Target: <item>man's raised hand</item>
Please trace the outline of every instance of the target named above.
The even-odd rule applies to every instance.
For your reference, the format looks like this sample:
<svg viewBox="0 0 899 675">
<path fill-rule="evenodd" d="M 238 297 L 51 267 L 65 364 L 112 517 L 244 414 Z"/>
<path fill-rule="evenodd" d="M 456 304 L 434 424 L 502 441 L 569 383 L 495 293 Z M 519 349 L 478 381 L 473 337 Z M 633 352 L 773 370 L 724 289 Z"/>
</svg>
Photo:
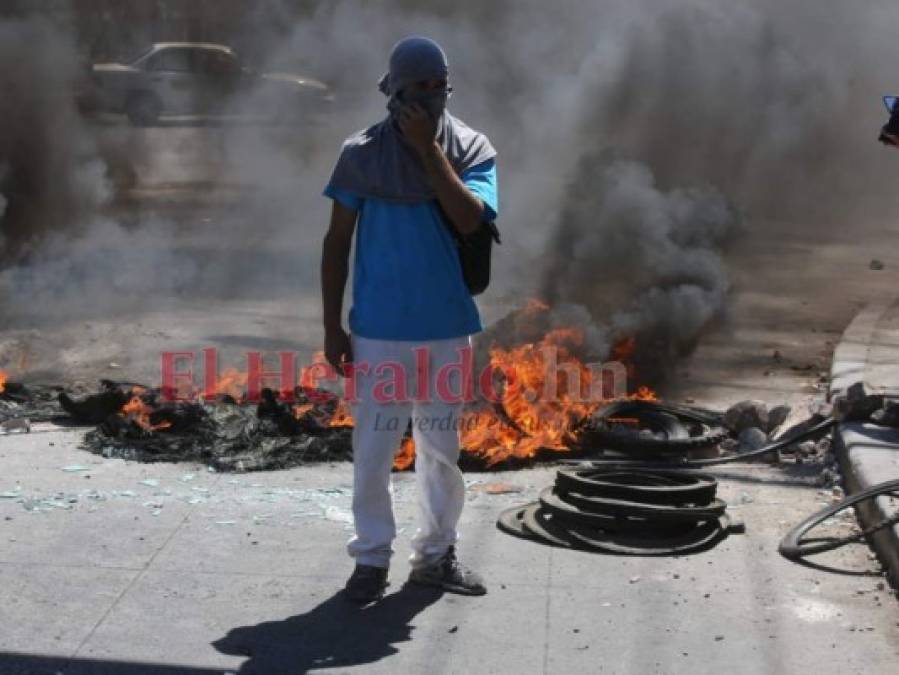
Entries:
<svg viewBox="0 0 899 675">
<path fill-rule="evenodd" d="M 431 117 L 423 107 L 417 103 L 405 104 L 400 110 L 398 123 L 404 136 L 412 147 L 419 153 L 425 153 L 433 144 L 437 134 L 437 120 Z"/>
</svg>

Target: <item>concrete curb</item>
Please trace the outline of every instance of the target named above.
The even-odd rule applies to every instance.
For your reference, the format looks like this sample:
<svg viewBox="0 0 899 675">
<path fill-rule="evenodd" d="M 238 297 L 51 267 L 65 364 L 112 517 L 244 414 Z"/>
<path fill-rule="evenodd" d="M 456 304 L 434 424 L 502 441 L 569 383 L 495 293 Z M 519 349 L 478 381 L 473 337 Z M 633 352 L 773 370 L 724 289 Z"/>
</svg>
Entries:
<svg viewBox="0 0 899 675">
<path fill-rule="evenodd" d="M 879 321 L 889 309 L 892 303 L 874 303 L 861 310 L 847 327 L 834 351 L 828 400 L 841 395 L 853 384 L 860 381 L 866 382 L 869 357 L 870 346 Z"/>
<path fill-rule="evenodd" d="M 895 349 L 895 359 L 879 337 L 883 331 L 886 317 L 892 313 L 894 302 L 871 304 L 860 312 L 846 329 L 834 353 L 831 375 L 831 384 L 828 397 L 831 402 L 841 397 L 852 384 L 862 381 L 867 392 L 888 392 L 894 388 L 889 372 L 899 364 L 899 348 Z M 842 422 L 835 428 L 834 447 L 844 480 L 847 494 L 853 494 L 885 481 L 899 479 L 899 430 L 858 422 Z M 899 588 L 899 525 L 879 530 L 868 539 L 895 588 Z M 899 501 L 880 496 L 877 500 L 860 504 L 856 511 L 861 527 L 870 527 L 899 512 Z M 875 336 L 877 338 L 876 357 L 872 360 Z"/>
<path fill-rule="evenodd" d="M 838 426 L 834 435 L 836 452 L 840 465 L 847 494 L 854 494 L 888 480 L 899 479 L 899 433 L 894 429 L 885 429 L 874 425 L 859 423 L 845 423 Z M 899 590 L 899 524 L 876 531 L 868 539 L 888 575 L 893 586 Z M 896 514 L 899 509 L 899 502 L 883 496 L 873 501 L 869 500 L 858 505 L 856 513 L 862 527 L 870 527 Z"/>
</svg>

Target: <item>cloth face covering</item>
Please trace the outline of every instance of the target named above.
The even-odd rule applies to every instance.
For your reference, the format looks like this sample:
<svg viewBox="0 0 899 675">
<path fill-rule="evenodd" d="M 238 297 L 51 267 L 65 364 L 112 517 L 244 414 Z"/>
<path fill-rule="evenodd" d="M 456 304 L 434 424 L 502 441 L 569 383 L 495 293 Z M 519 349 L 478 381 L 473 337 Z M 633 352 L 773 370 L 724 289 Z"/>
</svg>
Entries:
<svg viewBox="0 0 899 675">
<path fill-rule="evenodd" d="M 438 44 L 426 38 L 412 37 L 400 41 L 391 52 L 388 72 L 379 80 L 379 89 L 389 97 L 387 105 L 389 113 L 382 121 L 349 137 L 344 143 L 330 181 L 334 187 L 352 192 L 362 197 L 402 203 L 412 203 L 434 199 L 436 195 L 428 182 L 421 160 L 403 138 L 394 116 L 402 103 L 419 102 L 437 121 L 436 139 L 457 174 L 494 157 L 496 152 L 486 136 L 472 129 L 444 108 L 451 89 L 411 92 L 407 86 L 414 82 L 432 79 L 446 79 L 449 73 L 445 56 Z"/>
</svg>

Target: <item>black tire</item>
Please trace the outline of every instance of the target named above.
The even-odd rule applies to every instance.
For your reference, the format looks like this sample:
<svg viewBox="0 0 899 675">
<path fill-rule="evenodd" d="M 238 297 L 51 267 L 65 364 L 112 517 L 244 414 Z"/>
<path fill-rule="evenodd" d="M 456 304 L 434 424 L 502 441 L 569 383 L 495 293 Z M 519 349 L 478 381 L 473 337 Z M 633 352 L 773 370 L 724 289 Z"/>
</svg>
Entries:
<svg viewBox="0 0 899 675">
<path fill-rule="evenodd" d="M 570 493 L 562 497 L 552 488 L 546 488 L 541 493 L 539 499 L 544 509 L 566 522 L 612 531 L 628 528 L 640 527 L 647 528 L 669 527 L 675 524 L 683 524 L 694 525 L 700 522 L 719 518 L 725 514 L 726 504 L 721 499 L 715 499 L 706 504 L 695 506 L 675 506 L 641 503 L 584 496 Z"/>
<path fill-rule="evenodd" d="M 779 544 L 779 552 L 787 559 L 796 561 L 806 556 L 833 550 L 847 544 L 863 539 L 868 535 L 880 529 L 895 524 L 897 518 L 889 518 L 878 525 L 863 532 L 844 537 L 829 539 L 825 541 L 807 542 L 802 541 L 809 531 L 834 515 L 863 501 L 885 495 L 899 496 L 899 479 L 878 484 L 868 489 L 851 496 L 810 516 L 791 529 Z"/>
<path fill-rule="evenodd" d="M 523 523 L 524 507 L 518 506 L 504 510 L 497 519 L 497 528 L 510 535 L 530 540 L 532 538 L 524 528 Z"/>
<path fill-rule="evenodd" d="M 604 532 L 590 528 L 566 525 L 560 522 L 542 508 L 539 503 L 532 503 L 520 508 L 520 514 L 512 513 L 511 519 L 522 523 L 524 531 L 537 541 L 564 548 L 601 552 L 619 555 L 654 556 L 679 555 L 705 550 L 727 535 L 731 522 L 727 515 L 703 523 L 698 526 L 668 537 L 645 537 Z"/>
<path fill-rule="evenodd" d="M 616 401 L 603 407 L 593 415 L 593 420 L 598 421 L 598 426 L 589 426 L 578 432 L 578 445 L 584 449 L 611 450 L 650 457 L 660 455 L 685 454 L 692 450 L 716 445 L 728 437 L 727 430 L 716 424 L 713 416 L 707 413 L 693 412 L 685 408 L 669 407 L 657 402 L 636 401 Z M 645 437 L 634 433 L 622 433 L 603 427 L 603 421 L 615 417 L 635 417 L 653 432 L 662 433 L 666 438 Z"/>
<path fill-rule="evenodd" d="M 652 537 L 623 536 L 595 531 L 588 528 L 571 527 L 569 535 L 575 540 L 575 547 L 584 550 L 597 550 L 607 553 L 619 555 L 656 556 L 682 555 L 706 550 L 728 535 L 731 527 L 730 517 L 726 514 L 719 518 L 703 522 L 697 526 L 668 537 L 650 536 Z"/>
<path fill-rule="evenodd" d="M 130 122 L 136 126 L 151 126 L 157 123 L 163 108 L 161 100 L 153 92 L 134 92 L 128 98 L 125 108 L 125 112 Z"/>
<path fill-rule="evenodd" d="M 599 469 L 562 469 L 557 472 L 556 485 L 561 494 L 571 492 L 590 497 L 597 497 L 649 504 L 705 504 L 714 500 L 717 489 L 717 482 L 713 477 L 703 474 L 679 471 L 650 470 L 632 471 L 611 467 Z"/>
</svg>

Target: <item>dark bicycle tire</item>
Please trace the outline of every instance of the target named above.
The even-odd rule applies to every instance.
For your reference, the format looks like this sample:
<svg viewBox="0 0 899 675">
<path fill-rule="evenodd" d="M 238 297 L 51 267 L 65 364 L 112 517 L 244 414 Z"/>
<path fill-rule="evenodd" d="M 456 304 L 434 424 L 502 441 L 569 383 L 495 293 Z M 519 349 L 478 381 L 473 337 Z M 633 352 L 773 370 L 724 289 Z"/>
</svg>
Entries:
<svg viewBox="0 0 899 675">
<path fill-rule="evenodd" d="M 826 541 L 806 542 L 801 541 L 811 530 L 836 514 L 869 499 L 899 493 L 899 479 L 881 483 L 846 498 L 813 514 L 799 523 L 788 532 L 781 541 L 778 548 L 781 555 L 790 560 L 796 561 L 806 556 L 830 551 L 859 540 L 876 531 L 893 524 L 894 519 L 888 519 L 879 525 L 868 529 L 861 534 L 855 534 L 845 537 L 830 538 Z"/>
</svg>

